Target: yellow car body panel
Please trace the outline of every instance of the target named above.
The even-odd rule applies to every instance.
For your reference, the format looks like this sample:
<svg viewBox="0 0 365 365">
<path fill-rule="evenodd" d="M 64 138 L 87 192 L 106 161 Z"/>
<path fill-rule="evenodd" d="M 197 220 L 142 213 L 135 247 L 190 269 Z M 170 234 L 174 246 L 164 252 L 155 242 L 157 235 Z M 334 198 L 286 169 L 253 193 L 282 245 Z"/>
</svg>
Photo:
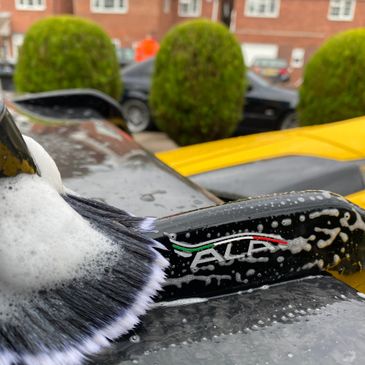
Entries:
<svg viewBox="0 0 365 365">
<path fill-rule="evenodd" d="M 346 198 L 355 204 L 365 209 L 365 190 L 362 190 L 346 196 Z"/>
<path fill-rule="evenodd" d="M 340 161 L 347 161 L 365 159 L 365 116 L 345 121 L 281 131 L 277 131 L 251 135 L 221 140 L 184 147 L 164 152 L 158 153 L 157 157 L 185 176 L 189 176 L 231 166 L 289 155 L 308 156 L 328 158 Z M 347 199 L 365 209 L 365 189 L 346 196 Z"/>
<path fill-rule="evenodd" d="M 236 165 L 285 156 L 308 156 L 333 159 L 340 161 L 347 161 L 365 158 L 365 116 L 354 119 L 322 125 L 270 132 L 226 139 L 184 147 L 169 151 L 158 153 L 156 156 L 183 175 L 189 176 Z"/>
</svg>

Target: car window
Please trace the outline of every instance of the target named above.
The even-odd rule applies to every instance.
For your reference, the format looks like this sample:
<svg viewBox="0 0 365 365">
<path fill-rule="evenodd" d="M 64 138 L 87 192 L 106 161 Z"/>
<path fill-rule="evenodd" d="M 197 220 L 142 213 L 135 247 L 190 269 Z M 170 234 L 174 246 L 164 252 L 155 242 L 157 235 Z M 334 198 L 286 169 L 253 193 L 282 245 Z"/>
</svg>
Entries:
<svg viewBox="0 0 365 365">
<path fill-rule="evenodd" d="M 359 165 L 354 162 L 343 162 L 320 158 L 300 156 L 291 156 L 266 160 L 230 167 L 196 175 L 191 177 L 193 181 L 211 191 L 220 197 L 226 200 L 242 197 L 297 190 L 316 189 L 320 189 L 332 191 L 343 195 L 347 195 L 363 189 L 365 185 Z"/>
</svg>

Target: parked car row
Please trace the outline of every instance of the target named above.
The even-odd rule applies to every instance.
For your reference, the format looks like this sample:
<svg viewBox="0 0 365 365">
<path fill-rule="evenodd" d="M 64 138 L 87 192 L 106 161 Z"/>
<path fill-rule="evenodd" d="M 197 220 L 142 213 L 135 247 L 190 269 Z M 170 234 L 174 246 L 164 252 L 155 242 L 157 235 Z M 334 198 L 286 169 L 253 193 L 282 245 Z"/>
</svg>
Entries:
<svg viewBox="0 0 365 365">
<path fill-rule="evenodd" d="M 248 85 L 245 98 L 242 119 L 239 123 L 235 133 L 236 135 L 267 131 L 272 130 L 293 128 L 298 125 L 297 115 L 295 110 L 298 103 L 298 95 L 297 91 L 278 87 L 273 85 L 252 71 L 247 72 Z M 121 72 L 124 85 L 124 92 L 120 102 L 121 102 L 124 117 L 128 125 L 129 129 L 132 133 L 140 132 L 151 129 L 156 129 L 156 125 L 150 112 L 148 101 L 151 85 L 154 63 L 154 57 L 140 63 L 134 63 L 132 59 L 133 55 L 133 49 L 118 49 L 118 57 L 120 64 L 124 67 Z M 2 90 L 13 91 L 14 87 L 13 82 L 13 68 L 4 70 L 0 77 Z"/>
<path fill-rule="evenodd" d="M 266 131 L 269 130 L 293 128 L 298 125 L 295 109 L 298 102 L 298 94 L 295 90 L 290 90 L 274 86 L 253 72 L 247 71 L 248 85 L 244 103 L 243 118 L 239 124 L 235 134 L 241 134 Z M 148 99 L 151 87 L 151 83 L 154 66 L 154 58 L 151 58 L 146 61 L 128 66 L 122 71 L 122 75 L 124 86 L 124 94 L 121 101 L 123 112 L 129 128 L 133 132 L 139 132 L 156 127 L 148 105 Z"/>
</svg>

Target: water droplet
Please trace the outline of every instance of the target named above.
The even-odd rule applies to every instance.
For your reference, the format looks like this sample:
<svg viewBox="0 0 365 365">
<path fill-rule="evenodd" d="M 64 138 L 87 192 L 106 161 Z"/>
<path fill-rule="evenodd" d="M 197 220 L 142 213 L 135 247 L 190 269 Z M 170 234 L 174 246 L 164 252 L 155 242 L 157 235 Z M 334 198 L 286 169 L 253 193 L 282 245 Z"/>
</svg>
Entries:
<svg viewBox="0 0 365 365">
<path fill-rule="evenodd" d="M 130 342 L 135 343 L 139 343 L 140 341 L 140 337 L 138 335 L 134 335 L 130 337 L 129 340 Z"/>
</svg>

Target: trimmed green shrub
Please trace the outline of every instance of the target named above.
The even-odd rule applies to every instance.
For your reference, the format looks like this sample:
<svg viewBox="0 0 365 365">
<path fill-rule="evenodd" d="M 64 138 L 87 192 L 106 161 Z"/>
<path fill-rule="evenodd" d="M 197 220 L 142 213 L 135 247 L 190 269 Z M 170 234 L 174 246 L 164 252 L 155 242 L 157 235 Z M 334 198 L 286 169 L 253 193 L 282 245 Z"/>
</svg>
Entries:
<svg viewBox="0 0 365 365">
<path fill-rule="evenodd" d="M 156 59 L 151 92 L 149 100 L 153 116 L 158 127 L 165 132 L 180 145 L 184 145 L 226 137 L 231 135 L 235 130 L 242 114 L 246 81 L 242 51 L 238 42 L 224 25 L 205 20 L 193 20 L 178 25 L 169 32 L 162 42 Z"/>
<path fill-rule="evenodd" d="M 17 91 L 24 92 L 36 92 L 72 88 L 93 88 L 104 92 L 117 99 L 121 97 L 122 86 L 118 63 L 115 49 L 108 35 L 97 25 L 87 20 L 72 16 L 56 16 L 37 21 L 28 31 L 21 49 L 14 78 Z"/>
<path fill-rule="evenodd" d="M 365 114 L 365 28 L 360 29 L 351 30 L 338 34 L 327 41 L 313 56 L 307 65 L 305 69 L 303 84 L 300 89 L 299 118 L 301 125 L 308 125 L 319 124 L 342 120 L 363 115 Z"/>
</svg>

